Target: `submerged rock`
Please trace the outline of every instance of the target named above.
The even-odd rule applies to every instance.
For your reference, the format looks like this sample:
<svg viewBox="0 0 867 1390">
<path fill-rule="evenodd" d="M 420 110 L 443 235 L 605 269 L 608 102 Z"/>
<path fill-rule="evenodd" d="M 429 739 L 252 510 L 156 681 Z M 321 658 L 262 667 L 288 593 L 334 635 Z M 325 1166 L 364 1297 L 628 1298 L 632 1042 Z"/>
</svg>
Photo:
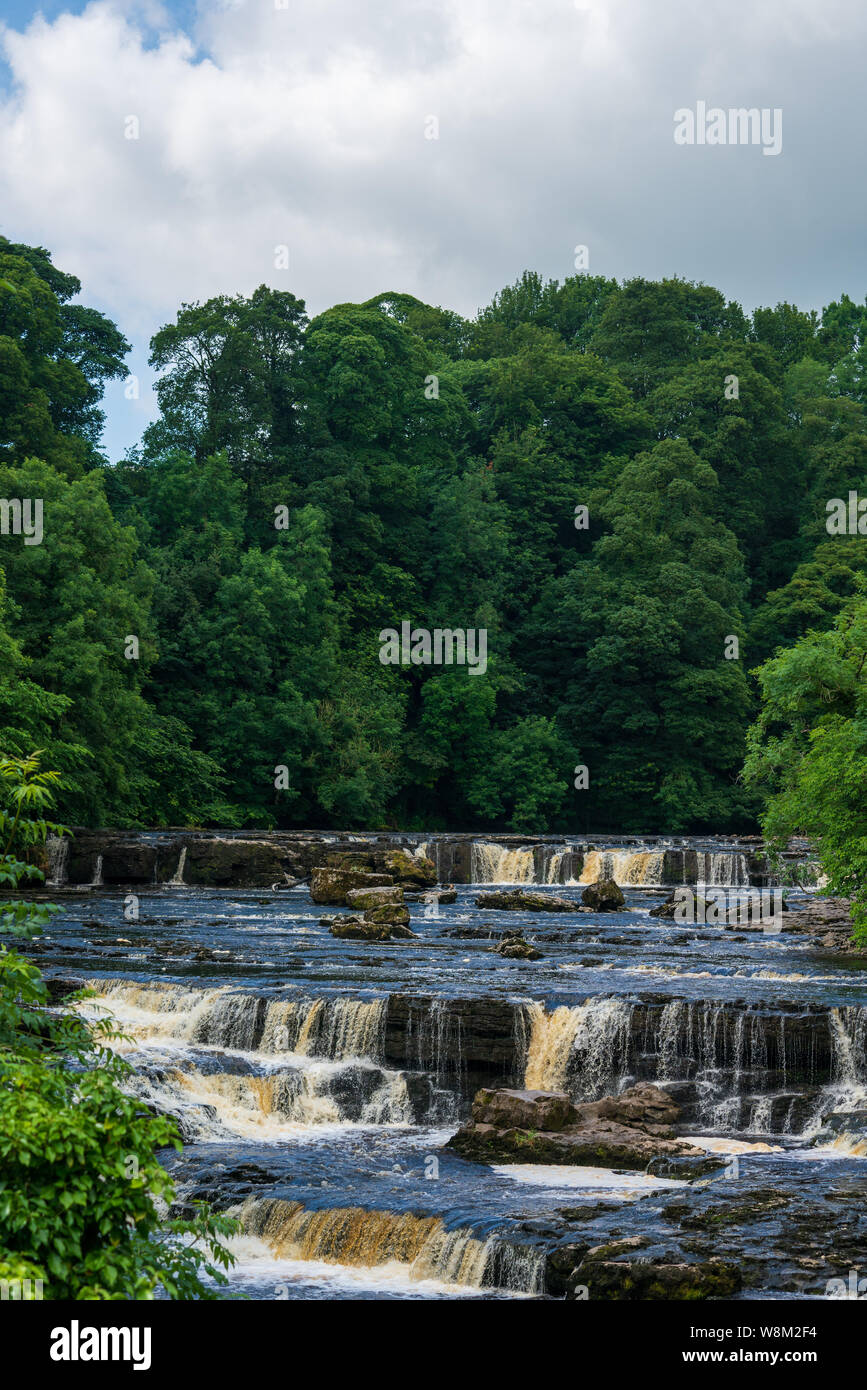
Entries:
<svg viewBox="0 0 867 1390">
<path fill-rule="evenodd" d="M 582 894 L 582 903 L 595 911 L 617 911 L 625 905 L 625 899 L 621 890 L 614 880 L 610 878 L 601 878 L 586 887 Z"/>
<path fill-rule="evenodd" d="M 476 900 L 476 907 L 503 910 L 522 910 L 534 912 L 575 912 L 580 910 L 580 906 L 576 902 L 557 896 L 528 892 L 518 888 L 509 890 L 481 893 Z"/>
<path fill-rule="evenodd" d="M 565 1092 L 479 1091 L 474 1102 L 471 1122 L 460 1129 L 446 1144 L 467 1159 L 485 1163 L 507 1162 L 567 1164 L 625 1169 L 643 1169 L 654 1160 L 688 1159 L 692 1176 L 720 1167 L 719 1158 L 708 1159 L 704 1151 L 671 1136 L 670 1124 L 679 1114 L 679 1108 L 664 1092 L 649 1083 L 640 1083 L 618 1096 L 576 1105 Z"/>
</svg>

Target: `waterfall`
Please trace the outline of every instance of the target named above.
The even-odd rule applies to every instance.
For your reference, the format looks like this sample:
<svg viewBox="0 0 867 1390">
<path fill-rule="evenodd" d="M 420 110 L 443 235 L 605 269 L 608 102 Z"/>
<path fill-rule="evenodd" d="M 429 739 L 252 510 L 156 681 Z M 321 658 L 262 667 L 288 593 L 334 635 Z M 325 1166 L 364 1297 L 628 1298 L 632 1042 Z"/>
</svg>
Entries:
<svg viewBox="0 0 867 1390">
<path fill-rule="evenodd" d="M 256 996 L 231 992 L 228 985 L 208 990 L 194 990 L 168 982 L 140 983 L 123 979 L 93 979 L 88 985 L 109 1002 L 120 1023 L 135 1037 L 172 1037 L 193 1043 L 242 1051 L 341 1059 L 380 1057 L 387 1002 L 339 998 L 267 1001 Z"/>
<path fill-rule="evenodd" d="M 856 1006 L 845 1006 L 832 1009 L 829 1015 L 832 1051 L 832 1076 L 829 1084 L 823 1089 L 808 1128 L 810 1135 L 818 1136 L 828 1115 L 853 1112 L 852 1130 L 838 1129 L 834 1145 L 852 1153 L 864 1152 L 865 1141 L 863 1113 L 867 1108 L 867 1008 Z"/>
<path fill-rule="evenodd" d="M 566 851 L 554 852 L 546 863 L 544 881 L 548 884 L 553 884 L 560 883 L 560 875 Z"/>
<path fill-rule="evenodd" d="M 90 981 L 135 1048 L 138 1070 L 131 1079 L 131 1089 L 157 1109 L 176 1116 L 186 1137 L 211 1138 L 235 1135 L 280 1139 L 288 1124 L 356 1123 L 395 1126 L 416 1123 L 434 1106 L 433 1088 L 425 1077 L 415 1078 L 411 1094 L 405 1073 L 380 1066 L 370 1055 L 381 1051 L 386 1002 L 348 999 L 273 1001 L 231 993 L 227 987 L 198 991 L 167 983 L 141 985 L 131 980 Z M 248 1059 L 241 1064 L 223 1057 L 225 1051 Z M 79 1006 L 86 1015 L 93 1013 L 92 1000 Z M 122 1050 L 130 1049 L 130 1041 L 115 1044 Z"/>
<path fill-rule="evenodd" d="M 374 1057 L 380 1056 L 386 1013 L 386 1000 L 367 1001 L 337 998 L 331 999 L 276 1001 L 268 1004 L 260 1046 L 262 1051 L 277 1054 L 288 1051 L 303 1055 L 343 1059 L 347 1058 Z"/>
<path fill-rule="evenodd" d="M 46 885 L 58 887 L 65 885 L 67 878 L 67 865 L 70 841 L 67 836 L 49 836 L 46 843 L 46 847 L 48 858 L 48 873 L 46 877 Z"/>
<path fill-rule="evenodd" d="M 742 853 L 709 851 L 697 853 L 698 869 L 697 885 L 731 888 L 749 887 L 750 879 L 746 856 Z"/>
<path fill-rule="evenodd" d="M 533 1003 L 527 1009 L 530 1025 L 523 1083 L 527 1089 L 566 1090 L 574 1097 L 583 1101 L 595 1099 L 617 1091 L 627 1072 L 631 1031 L 632 1005 L 619 998 L 595 998 L 578 1007 L 561 1006 L 548 1013 L 541 1004 Z"/>
<path fill-rule="evenodd" d="M 96 887 L 103 886 L 103 856 L 100 852 L 96 857 L 94 875 L 91 886 Z"/>
<path fill-rule="evenodd" d="M 508 884 L 522 884 L 535 882 L 534 865 L 534 852 L 533 848 L 509 849 L 493 842 L 473 842 L 471 857 L 471 879 L 473 883 Z"/>
<path fill-rule="evenodd" d="M 184 886 L 184 870 L 187 854 L 187 847 L 184 846 L 180 849 L 179 860 L 174 874 L 168 882 L 170 886 Z"/>
<path fill-rule="evenodd" d="M 177 1116 L 185 1137 L 196 1140 L 234 1137 L 250 1137 L 267 1141 L 286 1139 L 287 1127 L 350 1123 L 394 1127 L 411 1125 L 416 1120 L 404 1074 L 374 1067 L 337 1063 L 321 1063 L 302 1068 L 290 1067 L 264 1074 L 202 1071 L 186 1061 L 183 1067 L 141 1071 L 133 1080 L 131 1089 L 158 1110 Z"/>
<path fill-rule="evenodd" d="M 352 1207 L 311 1210 L 299 1203 L 277 1198 L 250 1198 L 228 1213 L 240 1220 L 244 1232 L 261 1238 L 278 1258 L 315 1261 L 351 1266 L 374 1267 L 393 1262 L 406 1266 L 410 1278 L 417 1280 L 435 1279 L 447 1283 L 477 1288 L 494 1285 L 528 1293 L 542 1293 L 544 1276 L 544 1252 L 530 1247 L 514 1247 L 492 1235 L 483 1240 L 467 1228 L 448 1230 L 440 1217 Z"/>
<path fill-rule="evenodd" d="M 579 884 L 591 884 L 602 878 L 612 878 L 618 885 L 647 886 L 662 886 L 665 860 L 665 852 L 657 851 L 589 851 L 585 856 Z"/>
</svg>

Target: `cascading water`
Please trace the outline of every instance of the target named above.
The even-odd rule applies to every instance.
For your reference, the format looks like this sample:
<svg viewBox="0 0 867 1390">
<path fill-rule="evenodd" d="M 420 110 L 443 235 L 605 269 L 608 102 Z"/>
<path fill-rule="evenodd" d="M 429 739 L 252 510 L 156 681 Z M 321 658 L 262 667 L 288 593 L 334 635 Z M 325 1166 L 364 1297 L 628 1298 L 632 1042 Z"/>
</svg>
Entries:
<svg viewBox="0 0 867 1390">
<path fill-rule="evenodd" d="M 473 883 L 522 884 L 535 882 L 535 858 L 533 849 L 510 849 L 494 843 L 480 841 L 472 844 L 471 873 Z"/>
<path fill-rule="evenodd" d="M 168 983 L 143 985 L 123 980 L 89 982 L 100 994 L 117 1022 L 132 1041 L 115 1043 L 122 1050 L 133 1048 L 140 1068 L 132 1084 L 142 1096 L 178 1118 L 188 1137 L 213 1137 L 230 1134 L 279 1138 L 287 1124 L 353 1123 L 398 1126 L 418 1122 L 419 1111 L 436 1110 L 434 1086 L 418 1077 L 411 1096 L 405 1073 L 380 1065 L 386 1002 L 338 998 L 271 1001 L 222 989 L 192 990 Z M 241 1070 L 224 1059 L 225 1054 L 246 1059 Z M 91 1000 L 82 1006 L 86 1013 L 95 1011 Z"/>
<path fill-rule="evenodd" d="M 627 851 L 589 851 L 585 856 L 581 875 L 579 880 L 580 884 L 591 884 L 602 878 L 610 878 L 622 886 L 658 886 L 662 884 L 665 856 L 664 852 L 648 851 L 635 852 Z"/>
<path fill-rule="evenodd" d="M 595 998 L 578 1007 L 559 1007 L 549 1014 L 542 1005 L 534 1003 L 527 1007 L 529 1018 L 529 1035 L 524 1073 L 524 1084 L 527 1089 L 550 1090 L 568 1090 L 576 1100 L 591 1100 L 618 1090 L 624 1076 L 629 1053 L 631 1006 L 622 999 Z"/>
<path fill-rule="evenodd" d="M 701 886 L 731 888 L 749 887 L 750 881 L 749 871 L 745 855 L 741 853 L 706 851 L 697 853 L 698 865 L 697 885 Z"/>
<path fill-rule="evenodd" d="M 187 855 L 187 846 L 182 846 L 180 850 L 178 863 L 174 874 L 168 882 L 172 886 L 184 886 L 184 871 Z"/>
<path fill-rule="evenodd" d="M 60 887 L 66 883 L 67 875 L 67 867 L 70 843 L 69 838 L 65 836 L 49 836 L 46 843 L 46 848 L 48 859 L 48 869 L 46 880 L 47 886 Z"/>
<path fill-rule="evenodd" d="M 435 1279 L 444 1283 L 480 1288 L 487 1283 L 535 1295 L 543 1291 L 544 1255 L 531 1247 L 516 1248 L 492 1235 L 483 1240 L 467 1228 L 447 1230 L 439 1217 L 352 1207 L 315 1210 L 279 1198 L 249 1199 L 229 1212 L 239 1220 L 244 1231 L 261 1239 L 278 1258 L 312 1261 L 371 1268 L 391 1262 L 406 1266 L 410 1278 L 417 1280 Z"/>
</svg>

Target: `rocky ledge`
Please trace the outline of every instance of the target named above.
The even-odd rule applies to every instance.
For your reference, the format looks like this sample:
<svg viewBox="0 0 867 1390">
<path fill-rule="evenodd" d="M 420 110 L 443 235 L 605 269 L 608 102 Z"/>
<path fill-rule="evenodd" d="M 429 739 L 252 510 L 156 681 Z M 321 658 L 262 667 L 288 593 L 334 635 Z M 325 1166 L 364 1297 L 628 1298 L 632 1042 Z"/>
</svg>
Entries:
<svg viewBox="0 0 867 1390">
<path fill-rule="evenodd" d="M 852 956 L 867 956 L 867 946 L 856 944 L 853 940 L 854 925 L 851 915 L 851 900 L 843 898 L 815 898 L 805 909 L 791 912 L 787 919 L 788 929 L 806 933 L 811 939 L 810 944 L 825 953 Z"/>
<path fill-rule="evenodd" d="M 459 1129 L 446 1145 L 467 1159 L 488 1163 L 507 1162 L 567 1164 L 643 1171 L 654 1160 L 665 1160 L 667 1173 L 681 1168 L 690 1177 L 719 1168 L 719 1160 L 709 1159 L 704 1151 L 674 1137 L 672 1126 L 679 1116 L 679 1107 L 665 1092 L 649 1083 L 638 1083 L 618 1096 L 575 1105 L 566 1093 L 529 1090 L 478 1090 L 472 1105 L 472 1121 Z"/>
<path fill-rule="evenodd" d="M 528 892 L 520 888 L 512 890 L 506 890 L 481 893 L 476 899 L 476 906 L 483 909 L 537 912 L 569 912 L 574 913 L 581 910 L 580 905 L 572 900 L 557 896 Z"/>
</svg>

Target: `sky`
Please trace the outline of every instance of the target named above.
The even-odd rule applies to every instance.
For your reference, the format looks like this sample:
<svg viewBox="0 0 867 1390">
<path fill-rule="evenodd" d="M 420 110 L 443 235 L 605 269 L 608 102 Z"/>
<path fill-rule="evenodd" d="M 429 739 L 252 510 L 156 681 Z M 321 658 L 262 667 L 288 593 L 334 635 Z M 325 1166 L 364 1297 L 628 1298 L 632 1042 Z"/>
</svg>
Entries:
<svg viewBox="0 0 867 1390">
<path fill-rule="evenodd" d="M 586 247 L 589 272 L 622 278 L 676 275 L 713 284 L 748 308 L 785 300 L 817 310 L 844 292 L 861 301 L 867 292 L 867 191 L 863 91 L 867 52 L 867 9 L 862 0 L 443 0 L 190 0 L 164 5 L 146 0 L 99 0 L 87 5 L 48 0 L 39 12 L 22 0 L 4 0 L 0 33 L 0 234 L 51 249 L 56 264 L 81 278 L 83 300 L 110 315 L 134 345 L 129 367 L 142 383 L 137 401 L 118 382 L 107 391 L 106 453 L 120 459 L 155 413 L 147 342 L 181 305 L 222 293 L 248 293 L 263 282 L 303 297 L 310 313 L 393 289 L 472 315 L 527 267 L 559 280 L 575 272 L 576 246 Z M 678 144 L 676 113 L 699 107 L 779 110 L 780 153 L 768 155 L 759 144 Z"/>
</svg>

